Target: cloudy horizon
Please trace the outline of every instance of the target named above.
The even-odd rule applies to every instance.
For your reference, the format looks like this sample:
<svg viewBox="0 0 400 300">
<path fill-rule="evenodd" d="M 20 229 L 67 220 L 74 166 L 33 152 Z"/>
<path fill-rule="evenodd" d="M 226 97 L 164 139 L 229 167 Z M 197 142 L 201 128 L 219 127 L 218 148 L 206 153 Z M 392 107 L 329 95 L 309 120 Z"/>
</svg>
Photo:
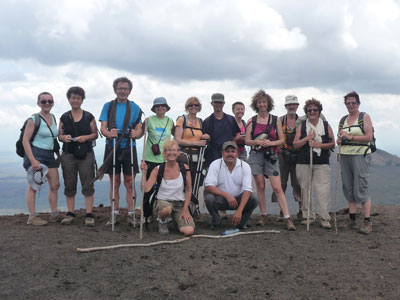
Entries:
<svg viewBox="0 0 400 300">
<path fill-rule="evenodd" d="M 191 96 L 199 96 L 204 106 L 200 115 L 204 120 L 211 112 L 210 97 L 213 92 L 223 92 L 227 100 L 224 112 L 231 113 L 230 104 L 239 100 L 246 104 L 246 119 L 253 114 L 249 107 L 251 96 L 259 89 L 265 89 L 275 100 L 274 114 L 284 114 L 284 97 L 288 94 L 297 94 L 301 103 L 313 97 L 322 101 L 325 114 L 335 131 L 340 117 L 346 113 L 342 95 L 355 89 L 361 96 L 361 109 L 371 115 L 379 148 L 400 156 L 400 147 L 390 134 L 399 129 L 395 108 L 400 99 L 400 87 L 398 80 L 400 73 L 400 2 L 395 0 L 339 1 L 316 1 L 208 0 L 134 1 L 122 0 L 54 1 L 44 0 L 38 1 L 19 0 L 0 2 L 1 27 L 0 34 L 3 42 L 0 46 L 0 125 L 4 142 L 0 147 L 1 156 L 15 153 L 14 144 L 23 121 L 32 113 L 37 111 L 36 95 L 45 90 L 51 92 L 55 99 L 54 113 L 57 117 L 70 108 L 64 94 L 70 86 L 81 85 L 88 93 L 83 107 L 98 118 L 103 104 L 113 98 L 112 82 L 116 77 L 127 76 L 133 81 L 132 97 L 149 116 L 152 100 L 158 96 L 165 96 L 172 108 L 168 115 L 174 118 L 183 113 L 184 101 Z"/>
</svg>

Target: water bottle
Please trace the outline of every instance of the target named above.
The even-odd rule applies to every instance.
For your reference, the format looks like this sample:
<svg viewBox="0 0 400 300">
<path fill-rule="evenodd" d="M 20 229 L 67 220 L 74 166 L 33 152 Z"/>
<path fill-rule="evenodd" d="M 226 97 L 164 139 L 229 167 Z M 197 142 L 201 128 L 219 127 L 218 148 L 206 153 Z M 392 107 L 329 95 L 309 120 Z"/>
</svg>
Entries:
<svg viewBox="0 0 400 300">
<path fill-rule="evenodd" d="M 237 228 L 233 228 L 235 229 L 230 229 L 225 231 L 220 234 L 224 236 L 226 235 L 230 235 L 233 234 L 240 232 L 241 231 Z"/>
</svg>

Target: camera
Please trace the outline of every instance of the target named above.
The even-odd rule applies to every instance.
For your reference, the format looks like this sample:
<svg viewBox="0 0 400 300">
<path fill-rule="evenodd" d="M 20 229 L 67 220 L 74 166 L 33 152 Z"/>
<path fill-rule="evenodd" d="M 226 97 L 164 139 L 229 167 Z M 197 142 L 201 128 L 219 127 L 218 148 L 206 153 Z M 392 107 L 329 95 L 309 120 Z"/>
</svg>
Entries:
<svg viewBox="0 0 400 300">
<path fill-rule="evenodd" d="M 273 152 L 269 149 L 267 149 L 264 153 L 264 155 L 263 155 L 265 159 L 267 159 L 270 163 L 275 164 L 277 160 L 277 159 Z"/>
</svg>

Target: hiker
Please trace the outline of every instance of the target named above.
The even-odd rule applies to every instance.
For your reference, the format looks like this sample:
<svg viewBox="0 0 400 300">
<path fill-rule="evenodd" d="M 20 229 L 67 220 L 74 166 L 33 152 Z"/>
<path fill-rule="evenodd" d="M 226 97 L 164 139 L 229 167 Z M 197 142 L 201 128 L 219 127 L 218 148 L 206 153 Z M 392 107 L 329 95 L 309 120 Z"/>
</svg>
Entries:
<svg viewBox="0 0 400 300">
<path fill-rule="evenodd" d="M 77 190 L 78 173 L 81 182 L 82 190 L 85 200 L 86 215 L 85 216 L 85 225 L 91 227 L 95 226 L 94 217 L 92 213 L 93 208 L 94 196 L 95 158 L 92 146 L 92 142 L 96 140 L 98 136 L 96 122 L 94 116 L 89 112 L 82 109 L 81 106 L 85 98 L 85 92 L 81 87 L 75 86 L 68 89 L 66 96 L 72 109 L 63 114 L 60 119 L 59 130 L 59 140 L 63 143 L 61 159 L 61 165 L 63 173 L 64 183 L 64 194 L 66 197 L 68 211 L 60 224 L 68 225 L 75 221 L 75 197 Z"/>
<path fill-rule="evenodd" d="M 267 94 L 264 90 L 260 90 L 252 96 L 251 107 L 258 114 L 248 120 L 245 143 L 252 147 L 249 157 L 248 162 L 251 168 L 251 172 L 254 177 L 257 189 L 259 204 L 261 215 L 256 225 L 261 226 L 265 226 L 267 222 L 265 187 L 265 175 L 269 179 L 281 210 L 283 212 L 286 229 L 292 231 L 296 229 L 290 216 L 286 198 L 282 188 L 279 170 L 279 165 L 278 156 L 279 146 L 283 144 L 284 140 L 281 123 L 277 121 L 277 117 L 269 113 L 274 107 L 274 102 L 271 96 Z"/>
<path fill-rule="evenodd" d="M 216 229 L 221 223 L 221 218 L 218 212 L 220 210 L 236 210 L 232 217 L 232 225 L 236 226 L 240 229 L 247 228 L 247 223 L 253 211 L 257 206 L 257 201 L 256 196 L 252 193 L 251 178 L 251 172 L 250 167 L 245 161 L 238 159 L 237 143 L 230 141 L 226 141 L 222 146 L 222 158 L 216 160 L 211 163 L 205 181 L 205 200 L 206 206 L 212 218 L 211 225 L 211 229 Z"/>
<path fill-rule="evenodd" d="M 113 203 L 113 182 L 115 182 L 115 186 L 114 213 L 114 225 L 119 223 L 119 203 L 120 197 L 119 190 L 121 182 L 121 168 L 123 172 L 124 185 L 126 189 L 126 200 L 128 208 L 127 223 L 130 226 L 134 226 L 135 221 L 134 212 L 135 214 L 134 200 L 137 196 L 133 192 L 132 184 L 135 184 L 135 175 L 139 172 L 137 158 L 136 144 L 135 139 L 142 137 L 141 118 L 141 108 L 134 102 L 129 100 L 128 98 L 132 90 L 132 83 L 127 77 L 121 77 L 114 80 L 113 85 L 114 92 L 116 95 L 116 99 L 105 103 L 102 109 L 99 120 L 101 123 L 101 134 L 106 137 L 106 141 L 103 166 L 99 169 L 100 172 L 104 166 L 104 173 L 109 174 L 110 180 L 110 202 Z M 113 180 L 113 168 L 112 161 L 114 143 L 116 148 L 115 180 Z M 133 175 L 131 164 L 131 150 L 133 154 Z M 112 225 L 112 216 L 106 224 L 107 226 Z M 132 144 L 129 142 L 132 138 Z"/>
<path fill-rule="evenodd" d="M 287 113 L 279 118 L 280 123 L 281 121 L 284 140 L 284 144 L 282 146 L 281 151 L 278 155 L 282 189 L 285 194 L 287 187 L 287 183 L 290 175 L 290 180 L 293 192 L 293 197 L 298 204 L 299 210 L 296 217 L 302 222 L 302 213 L 301 190 L 296 175 L 296 164 L 299 151 L 293 147 L 293 143 L 296 132 L 296 120 L 298 119 L 297 110 L 299 106 L 299 102 L 297 96 L 293 95 L 287 95 L 285 98 L 285 108 Z M 271 202 L 278 202 L 275 193 L 272 193 Z M 281 210 L 278 221 L 283 221 L 283 215 Z"/>
<path fill-rule="evenodd" d="M 361 203 L 364 216 L 364 220 L 363 224 L 359 229 L 359 233 L 368 234 L 372 231 L 372 223 L 370 219 L 371 201 L 368 189 L 368 179 L 370 174 L 371 150 L 371 143 L 373 140 L 373 128 L 370 116 L 359 111 L 360 101 L 359 95 L 353 91 L 344 96 L 344 102 L 349 114 L 342 118 L 343 125 L 339 127 L 337 143 L 340 150 L 340 164 L 344 196 L 348 202 L 349 210 L 349 219 L 340 227 L 344 228 L 357 229 L 358 227 L 356 219 L 357 204 Z"/>
<path fill-rule="evenodd" d="M 185 107 L 186 115 L 183 115 L 177 119 L 176 123 L 175 134 L 175 138 L 181 148 L 182 153 L 180 157 L 184 157 L 183 161 L 188 164 L 191 172 L 192 188 L 194 183 L 196 172 L 199 160 L 200 147 L 204 147 L 207 143 L 205 136 L 202 132 L 202 120 L 196 116 L 198 112 L 200 112 L 202 107 L 200 101 L 197 97 L 191 97 L 186 100 Z"/>
<path fill-rule="evenodd" d="M 50 113 L 54 105 L 54 100 L 52 95 L 47 92 L 43 92 L 38 95 L 37 105 L 41 108 L 39 115 L 33 115 L 28 121 L 26 125 L 23 137 L 23 145 L 25 153 L 23 166 L 28 173 L 28 185 L 26 195 L 26 200 L 29 211 L 29 216 L 27 224 L 38 226 L 47 225 L 48 221 L 42 219 L 36 214 L 35 203 L 37 189 L 38 191 L 47 179 L 49 183 L 48 199 L 51 211 L 50 222 L 57 222 L 61 220 L 61 216 L 58 210 L 58 191 L 60 184 L 58 170 L 60 159 L 59 146 L 56 138 L 58 134 L 55 116 Z M 36 117 L 38 117 L 39 126 L 36 134 L 33 140 L 31 139 L 35 130 L 35 125 Z M 57 156 L 57 161 L 54 157 L 55 152 Z"/>
<path fill-rule="evenodd" d="M 236 141 L 238 147 L 237 152 L 238 150 L 238 158 L 242 160 L 247 161 L 247 152 L 245 146 L 245 142 L 246 122 L 241 118 L 243 118 L 245 111 L 245 106 L 242 102 L 238 101 L 232 105 L 232 111 L 234 115 L 237 124 L 240 130 L 240 133 L 238 133 L 237 132 L 235 141 Z"/>
<path fill-rule="evenodd" d="M 223 112 L 223 108 L 225 103 L 224 95 L 220 93 L 214 93 L 211 98 L 212 99 L 211 104 L 213 107 L 213 113 L 203 121 L 203 132 L 205 135 L 205 137 L 209 139 L 209 143 L 205 153 L 205 165 L 206 169 L 214 160 L 221 158 L 221 148 L 224 142 L 229 141 L 233 141 L 238 133 L 240 133 L 240 130 L 236 122 L 234 117 Z"/>
<path fill-rule="evenodd" d="M 166 161 L 152 170 L 148 179 L 145 184 L 145 192 L 149 192 L 157 182 L 157 199 L 155 207 L 159 220 L 159 233 L 165 235 L 169 233 L 168 226 L 168 218 L 172 217 L 178 227 L 180 232 L 186 236 L 194 235 L 195 224 L 189 212 L 188 208 L 192 192 L 191 185 L 191 177 L 188 165 L 178 163 L 177 159 L 180 154 L 179 146 L 176 140 L 166 140 L 163 147 L 163 156 Z M 147 164 L 142 164 L 142 168 L 148 168 Z"/>
<path fill-rule="evenodd" d="M 323 108 L 321 102 L 313 98 L 311 100 L 307 100 L 304 106 L 304 111 L 308 118 L 302 122 L 297 129 L 293 145 L 295 149 L 301 149 L 297 159 L 296 171 L 297 179 L 301 188 L 301 192 L 303 219 L 300 224 L 307 225 L 307 220 L 306 215 L 310 214 L 309 220 L 310 224 L 314 224 L 316 219 L 316 215 L 313 210 L 312 195 L 310 196 L 311 185 L 315 189 L 317 208 L 317 213 L 321 220 L 321 227 L 327 230 L 331 228 L 329 211 L 331 198 L 330 195 L 330 167 L 329 163 L 330 151 L 334 146 L 334 138 L 331 126 L 320 118 L 320 114 Z M 312 149 L 312 162 L 311 179 L 310 177 L 310 146 Z M 308 200 L 311 196 L 311 201 Z"/>
<path fill-rule="evenodd" d="M 153 169 L 164 162 L 164 158 L 163 153 L 165 140 L 171 137 L 174 127 L 174 123 L 172 119 L 166 116 L 166 112 L 170 110 L 167 100 L 163 97 L 158 97 L 154 99 L 151 111 L 155 113 L 155 115 L 148 117 L 143 125 L 143 132 L 147 129 L 147 139 L 145 153 L 145 162 L 141 162 L 141 168 L 143 169 L 145 164 L 147 164 L 146 180 L 148 180 Z M 150 204 L 150 198 L 153 193 L 154 189 L 151 189 L 143 195 L 143 212 L 146 219 L 152 215 L 152 207 Z M 147 128 L 144 127 L 147 122 Z"/>
</svg>

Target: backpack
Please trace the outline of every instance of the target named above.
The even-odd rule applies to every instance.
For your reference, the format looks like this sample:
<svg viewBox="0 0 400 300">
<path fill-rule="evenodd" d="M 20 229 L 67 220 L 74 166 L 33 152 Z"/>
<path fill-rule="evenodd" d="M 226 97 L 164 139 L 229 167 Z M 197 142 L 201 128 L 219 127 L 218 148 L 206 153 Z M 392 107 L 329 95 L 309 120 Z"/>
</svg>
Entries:
<svg viewBox="0 0 400 300">
<path fill-rule="evenodd" d="M 165 168 L 165 162 L 159 165 L 159 167 L 157 177 L 156 184 L 154 188 L 154 192 L 150 201 L 150 205 L 148 205 L 146 210 L 144 210 L 144 216 L 147 218 L 152 215 L 153 208 L 155 201 L 157 198 L 158 191 L 160 187 L 164 174 Z M 186 171 L 189 171 L 189 169 L 186 169 L 183 162 L 178 162 L 180 171 L 181 172 L 184 184 L 184 192 L 186 188 Z"/>
<path fill-rule="evenodd" d="M 194 135 L 194 131 L 192 130 L 198 130 L 202 131 L 202 126 L 203 120 L 201 118 L 197 118 L 197 120 L 198 120 L 200 124 L 200 128 L 193 127 L 189 126 L 187 126 L 187 120 L 186 115 L 183 114 L 182 117 L 183 121 L 183 125 L 182 126 L 184 132 L 186 128 L 189 128 L 191 130 L 193 137 Z M 180 117 L 179 117 L 176 120 L 177 122 Z"/>
<path fill-rule="evenodd" d="M 25 129 L 28 121 L 29 121 L 30 118 L 28 118 L 24 123 L 21 129 L 20 130 L 21 132 L 19 138 L 16 143 L 16 152 L 20 157 L 24 157 L 25 153 L 25 150 L 22 143 Z M 30 140 L 30 143 L 32 143 L 39 129 L 41 120 L 39 113 L 36 113 L 31 116 L 34 116 L 34 120 L 35 125 L 33 133 Z"/>
<path fill-rule="evenodd" d="M 346 128 L 356 127 L 360 127 L 361 130 L 363 134 L 365 134 L 364 127 L 364 118 L 365 112 L 360 112 L 358 118 L 358 124 L 356 125 L 352 125 L 348 127 L 343 126 L 345 121 L 348 116 L 348 115 L 343 116 L 340 121 L 339 124 L 339 130 Z M 353 143 L 347 142 L 341 144 L 343 145 L 358 146 L 363 145 L 368 147 L 365 151 L 364 156 L 366 156 L 368 149 L 371 149 L 371 153 L 375 153 L 377 149 L 376 144 L 376 139 L 374 133 L 374 128 L 372 128 L 373 133 L 373 137 L 371 142 L 368 143 L 370 144 Z"/>
</svg>

